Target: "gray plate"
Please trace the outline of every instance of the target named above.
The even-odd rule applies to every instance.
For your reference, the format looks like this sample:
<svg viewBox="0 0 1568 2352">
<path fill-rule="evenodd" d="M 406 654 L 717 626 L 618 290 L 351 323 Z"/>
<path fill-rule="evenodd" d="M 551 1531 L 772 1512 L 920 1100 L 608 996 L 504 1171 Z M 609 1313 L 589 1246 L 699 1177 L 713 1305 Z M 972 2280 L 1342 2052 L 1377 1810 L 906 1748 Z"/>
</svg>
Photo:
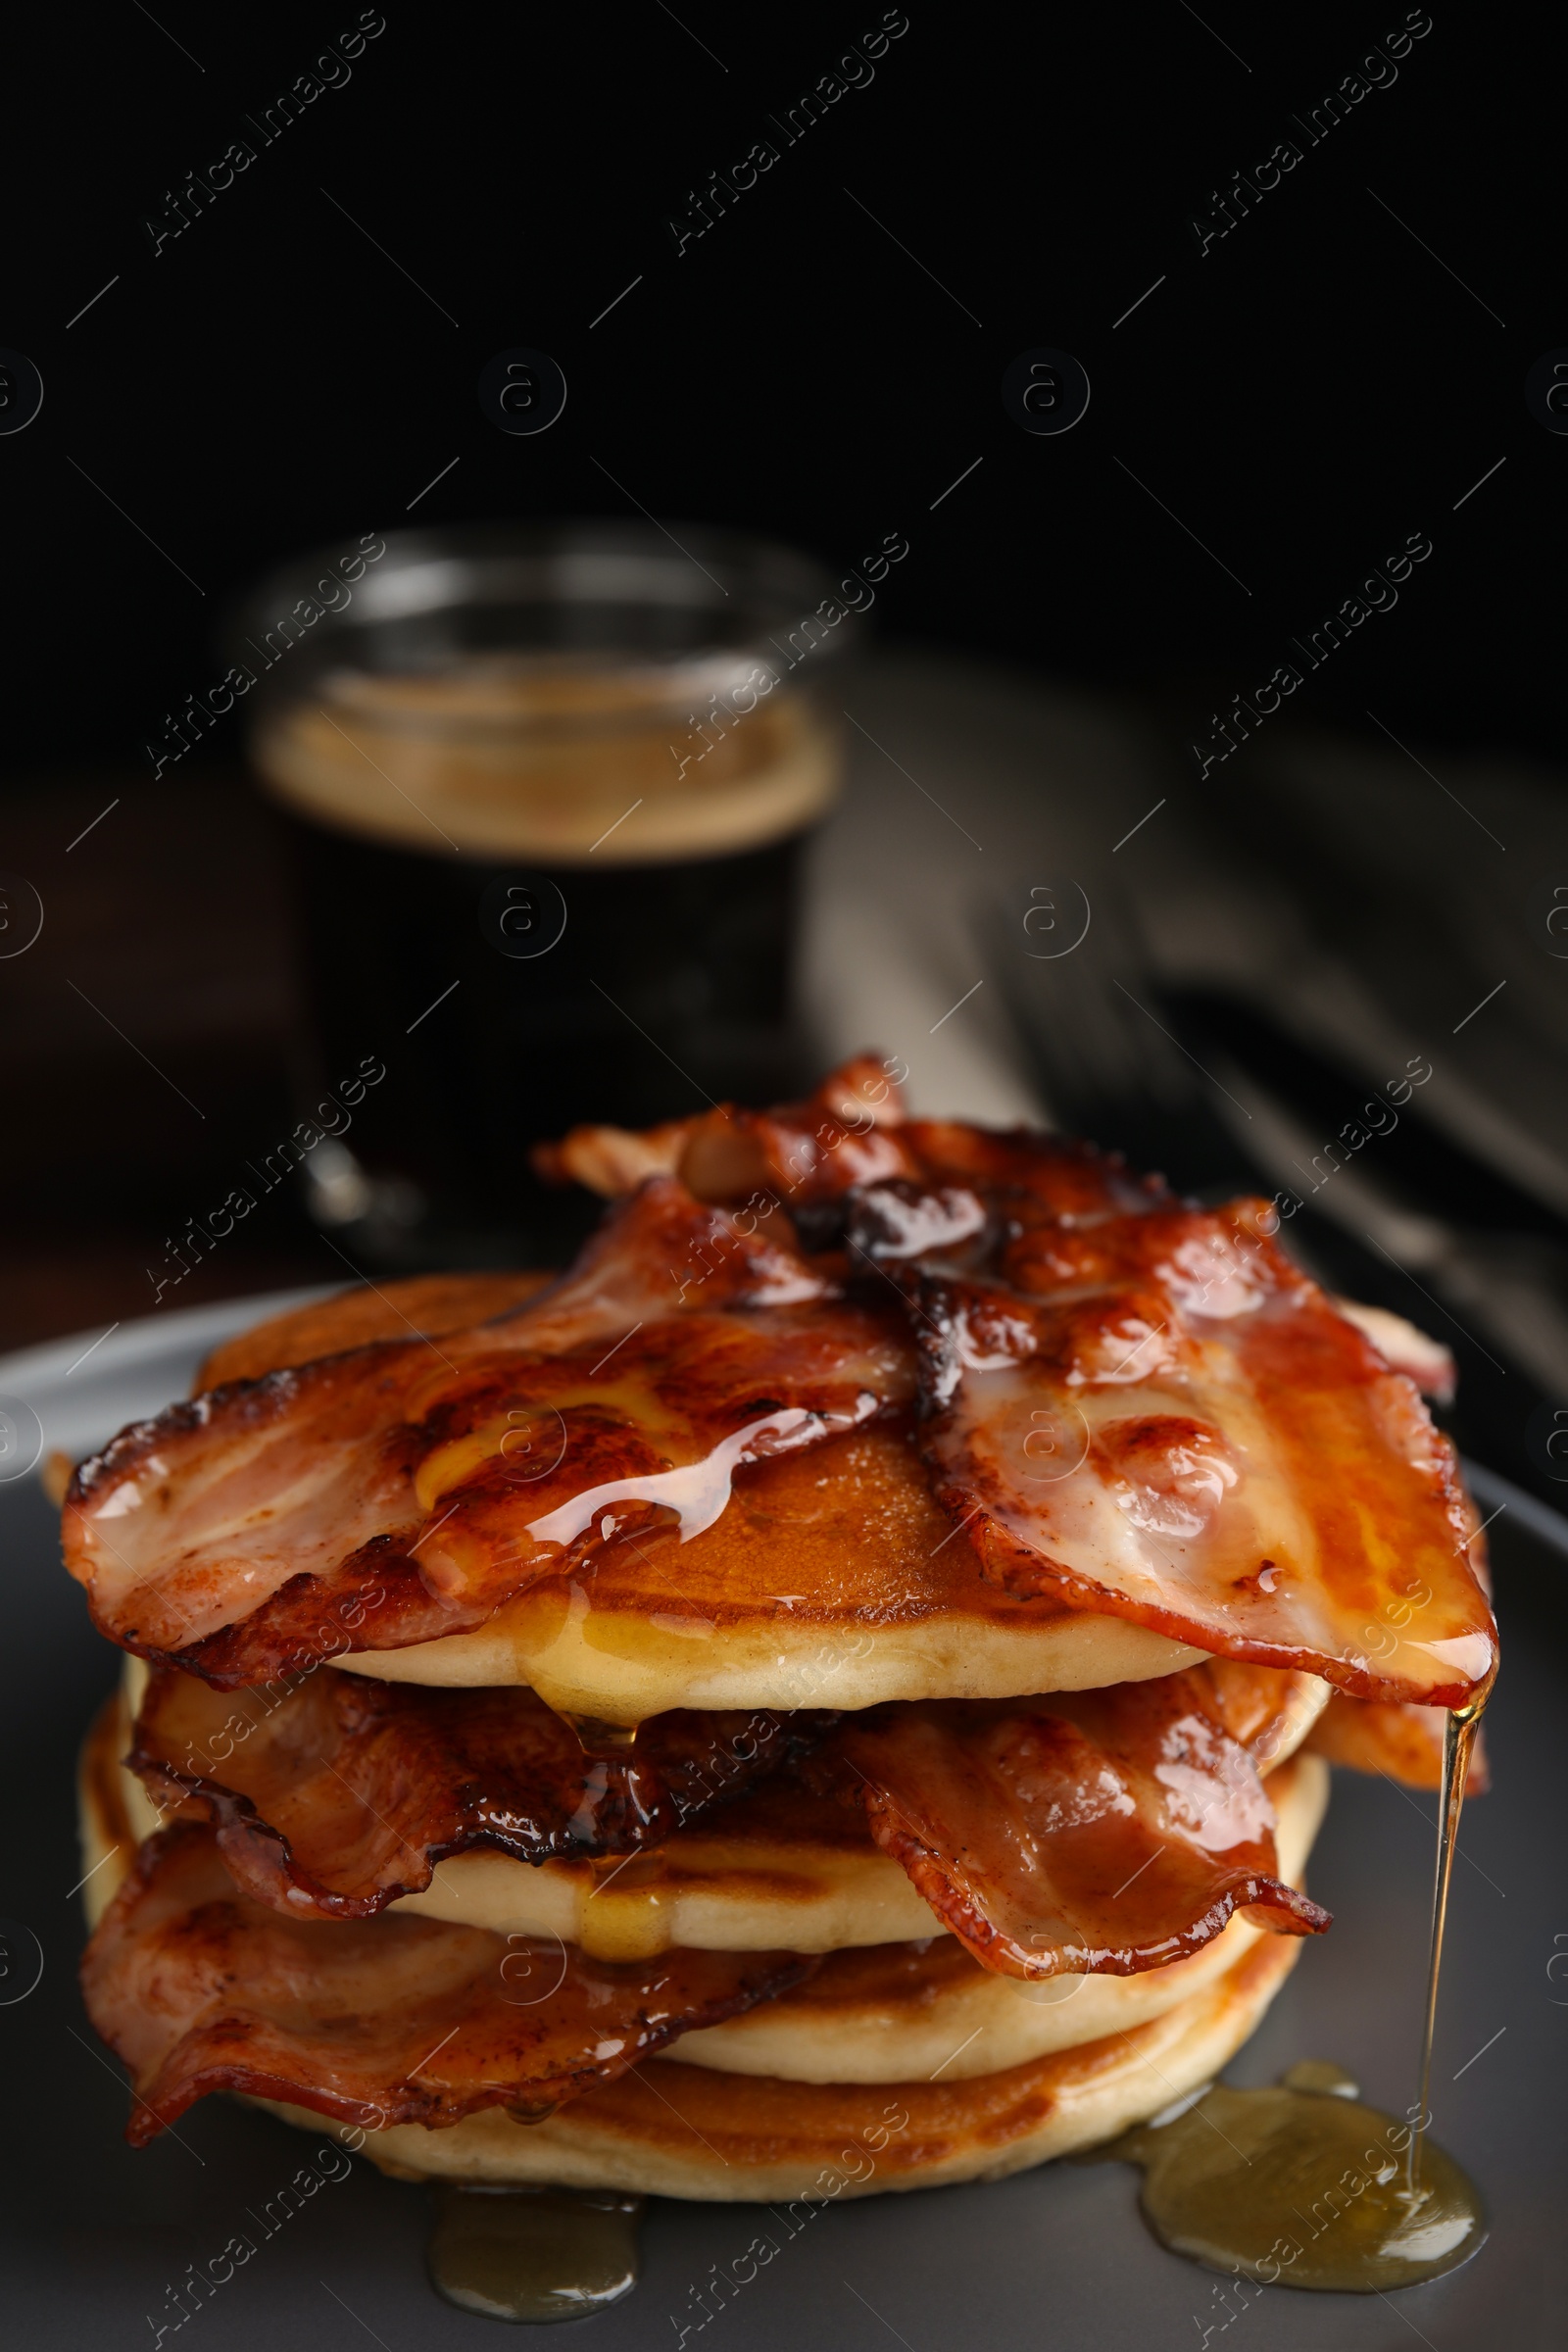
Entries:
<svg viewBox="0 0 1568 2352">
<path fill-rule="evenodd" d="M 54 1513 L 30 1477 L 0 1488 L 0 1567 L 5 1597 L 0 1731 L 9 1838 L 0 1908 L 16 1926 L 0 1993 L 5 2308 L 13 2340 L 37 2352 L 157 2345 L 170 2284 L 243 2230 L 258 2251 L 178 2333 L 191 2352 L 313 2352 L 374 2341 L 395 2352 L 479 2342 L 495 2327 L 440 2303 L 423 2277 L 427 2191 L 382 2179 L 363 2160 L 265 2236 L 269 2206 L 318 2143 L 238 2105 L 209 2099 L 146 2153 L 132 2154 L 120 2136 L 129 2106 L 120 2070 L 91 2035 L 74 1983 L 81 1931 L 73 1790 L 75 1745 L 119 1660 L 89 1629 L 79 1593 L 59 1568 Z M 1472 2171 L 1491 2204 L 1492 2240 L 1467 2269 L 1394 2299 L 1265 2292 L 1231 2321 L 1241 2352 L 1545 2346 L 1558 2338 L 1565 2299 L 1563 2061 L 1568 2042 L 1568 1915 L 1561 1795 L 1568 1774 L 1568 1523 L 1477 1471 L 1493 1526 L 1506 1666 L 1488 1725 L 1495 1788 L 1465 1815 L 1435 2068 L 1436 2135 Z M 1133 2171 L 1060 2164 L 997 2184 L 941 2189 L 824 2208 L 791 2239 L 764 2208 L 649 2204 L 641 2289 L 616 2308 L 582 2323 L 603 2350 L 726 2344 L 752 2352 L 947 2347 L 1195 2347 L 1226 2328 L 1219 2279 L 1160 2250 L 1139 2221 Z M 1338 1914 L 1333 1934 L 1308 1945 L 1267 2021 L 1229 2073 L 1239 2082 L 1270 2081 L 1297 2056 L 1333 2057 L 1354 2071 L 1370 2099 L 1398 2112 L 1412 2099 L 1433 1852 L 1433 1800 L 1344 1773 L 1311 1868 L 1313 1892 Z M 75 1451 L 182 1391 L 203 1349 L 259 1315 L 255 1300 L 127 1326 L 68 1372 L 94 1335 L 0 1362 L 0 1390 L 32 1404 L 50 1445 Z M 722 2274 L 760 2232 L 779 2249 L 708 2322 L 691 2291 Z M 19 1998 L 41 1950 L 42 1979 Z"/>
</svg>

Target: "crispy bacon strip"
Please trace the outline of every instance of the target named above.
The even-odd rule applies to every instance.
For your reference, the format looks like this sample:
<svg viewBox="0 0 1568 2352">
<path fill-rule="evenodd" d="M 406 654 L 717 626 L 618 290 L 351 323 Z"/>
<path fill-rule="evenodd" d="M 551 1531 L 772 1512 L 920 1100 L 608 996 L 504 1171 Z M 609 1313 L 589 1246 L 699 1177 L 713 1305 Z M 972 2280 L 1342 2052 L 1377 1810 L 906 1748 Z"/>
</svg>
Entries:
<svg viewBox="0 0 1568 2352">
<path fill-rule="evenodd" d="M 675 1179 L 654 1179 L 611 1217 L 566 1278 L 514 1312 L 434 1342 L 380 1343 L 202 1396 L 127 1430 L 74 1477 L 64 1515 L 66 1564 L 88 1591 L 96 1623 L 122 1647 L 176 1662 L 222 1685 L 267 1679 L 345 1648 L 394 1647 L 469 1628 L 543 1576 L 567 1570 L 626 1529 L 678 1519 L 684 1540 L 722 1513 L 734 1468 L 849 1429 L 911 1394 L 910 1352 L 895 1311 L 850 1304 L 798 1251 L 781 1213 L 768 1223 L 701 1205 Z"/>
<path fill-rule="evenodd" d="M 1440 1403 L 1451 1403 L 1455 1393 L 1457 1365 L 1450 1350 L 1402 1317 L 1385 1308 L 1335 1297 L 1333 1303 L 1337 1311 L 1356 1326 L 1395 1370 L 1408 1374 L 1422 1393 Z"/>
<path fill-rule="evenodd" d="M 1313 1671 L 1360 1697 L 1458 1706 L 1495 1671 L 1495 1630 L 1480 1577 L 1477 1523 L 1449 1443 L 1436 1431 L 1416 1390 L 1278 1249 L 1265 1202 L 1200 1211 L 1151 1196 L 1134 1211 L 1086 1207 L 1064 1214 L 990 1194 L 973 1243 L 922 1241 L 922 1221 L 954 1220 L 951 1186 L 912 1197 L 906 1188 L 867 1195 L 858 1216 L 869 1250 L 916 1295 L 925 1419 L 923 1450 L 938 1500 L 965 1527 L 989 1576 L 1015 1596 L 1048 1592 L 1084 1609 L 1124 1616 L 1224 1656 Z"/>
<path fill-rule="evenodd" d="M 759 1111 L 726 1104 L 705 1114 L 640 1131 L 591 1125 L 573 1129 L 563 1141 L 534 1147 L 534 1165 L 549 1182 L 575 1181 L 607 1198 L 620 1198 L 653 1172 L 678 1174 L 700 1199 L 721 1204 L 777 1199 L 793 1208 L 844 1205 L 851 1192 L 873 1186 L 911 1198 L 938 1189 L 970 1187 L 964 1232 L 981 1229 L 988 1209 L 1029 1224 L 1076 1220 L 1170 1199 L 1162 1178 L 1130 1175 L 1120 1155 L 1078 1141 L 1029 1130 L 992 1131 L 959 1122 L 907 1119 L 901 1088 L 888 1077 L 889 1063 L 866 1054 L 840 1066 L 805 1102 Z"/>
<path fill-rule="evenodd" d="M 584 1124 L 572 1129 L 559 1141 L 536 1144 L 528 1154 L 537 1175 L 549 1184 L 564 1186 L 574 1182 L 606 1200 L 617 1200 L 633 1192 L 652 1175 L 677 1175 L 686 1142 L 697 1120 L 691 1117 L 663 1122 L 646 1130 L 632 1131 L 606 1124 Z"/>
<path fill-rule="evenodd" d="M 901 1863 L 933 1911 L 989 1971 L 1033 1980 L 1066 1972 L 1127 1975 L 1173 1962 L 1214 1937 L 1238 1909 L 1276 1933 L 1318 1934 L 1331 1924 L 1328 1912 L 1277 1878 L 1273 1811 L 1256 1765 L 1279 1745 L 1283 1722 L 1307 1694 L 1306 1679 L 1224 1666 L 1219 1679 L 1206 1667 L 1149 1682 L 1022 1701 L 900 1705 L 844 1724 L 807 1777 L 846 1764 L 857 1776 L 872 1838 Z"/>
<path fill-rule="evenodd" d="M 651 1720 L 624 1755 L 590 1757 L 570 1727 L 525 1688 L 441 1690 L 328 1672 L 306 1677 L 294 1686 L 222 1693 L 173 1668 L 156 1667 L 140 1706 L 129 1762 L 156 1797 L 195 1801 L 216 1827 L 218 1847 L 241 1890 L 296 1918 L 364 1918 L 429 1885 L 442 1858 L 482 1845 L 533 1864 L 551 1858 L 630 1853 L 757 1784 L 822 1735 L 830 1716 L 676 1712 Z"/>
<path fill-rule="evenodd" d="M 901 1089 L 888 1076 L 888 1063 L 860 1054 L 831 1073 L 806 1102 L 756 1111 L 725 1103 L 705 1114 L 635 1133 L 603 1124 L 575 1127 L 562 1141 L 534 1148 L 534 1167 L 548 1182 L 576 1182 L 608 1198 L 621 1197 L 653 1172 L 678 1174 L 699 1200 L 740 1203 L 760 1194 L 797 1206 L 836 1200 L 855 1185 L 917 1173 L 919 1162 L 897 1135 L 904 1118 Z"/>
<path fill-rule="evenodd" d="M 539 2112 L 615 2078 L 686 2030 L 713 2025 L 808 1977 L 818 1962 L 802 1954 L 672 1951 L 651 1962 L 603 1964 L 570 1947 L 410 1917 L 329 1923 L 285 1919 L 235 1891 L 210 1830 L 189 1824 L 150 1839 L 85 1952 L 81 1973 L 85 2002 L 95 2029 L 129 2067 L 138 2100 L 125 2135 L 141 2146 L 202 2096 L 223 2088 L 290 2102 L 367 2129 L 407 2122 L 441 2128 L 486 2106 L 507 2105 Z"/>
<path fill-rule="evenodd" d="M 1163 1177 L 1136 1174 L 1128 1169 L 1122 1154 L 1074 1138 L 1028 1129 L 990 1130 L 961 1122 L 915 1120 L 907 1123 L 904 1137 L 917 1158 L 925 1182 L 967 1186 L 987 1204 L 1000 1237 L 1016 1241 L 1038 1230 L 1089 1228 L 1115 1214 L 1136 1214 L 1172 1200 Z"/>
</svg>

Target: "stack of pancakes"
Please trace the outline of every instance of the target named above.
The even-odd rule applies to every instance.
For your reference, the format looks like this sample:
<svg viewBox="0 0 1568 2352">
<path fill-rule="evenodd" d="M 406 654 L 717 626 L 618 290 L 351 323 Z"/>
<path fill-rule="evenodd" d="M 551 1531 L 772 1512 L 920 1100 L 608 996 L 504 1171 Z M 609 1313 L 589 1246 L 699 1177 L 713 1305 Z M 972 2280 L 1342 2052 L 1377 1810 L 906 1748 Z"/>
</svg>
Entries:
<svg viewBox="0 0 1568 2352">
<path fill-rule="evenodd" d="M 1105 2138 L 1210 2080 L 1250 2033 L 1322 1913 L 1301 1887 L 1334 1756 L 1431 1784 L 1443 1716 L 1492 1674 L 1495 1653 L 1471 1508 L 1410 1376 L 1442 1377 L 1430 1343 L 1334 1307 L 1280 1252 L 1263 1203 L 1201 1212 L 1080 1146 L 907 1120 L 878 1064 L 838 1072 L 807 1105 L 567 1138 L 547 1162 L 617 1202 L 566 1277 L 459 1277 L 354 1293 L 245 1334 L 208 1363 L 194 1400 L 128 1431 L 76 1475 L 66 1508 L 67 1557 L 128 1669 L 83 1754 L 84 1865 L 97 1915 L 83 1978 L 93 2022 L 133 2072 L 138 2142 L 218 2087 L 336 2128 L 391 2173 L 738 2199 L 818 2198 L 1002 2174 Z"/>
</svg>

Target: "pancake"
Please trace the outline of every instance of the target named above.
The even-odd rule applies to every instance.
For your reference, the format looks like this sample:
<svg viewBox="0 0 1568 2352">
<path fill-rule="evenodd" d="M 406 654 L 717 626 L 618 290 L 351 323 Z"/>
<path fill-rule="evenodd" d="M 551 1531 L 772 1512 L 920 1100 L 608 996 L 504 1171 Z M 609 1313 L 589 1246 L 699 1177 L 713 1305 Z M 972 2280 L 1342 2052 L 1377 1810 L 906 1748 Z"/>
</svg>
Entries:
<svg viewBox="0 0 1568 2352">
<path fill-rule="evenodd" d="M 738 1473 L 729 1507 L 715 1526 L 685 1544 L 663 1531 L 612 1551 L 581 1579 L 539 1587 L 475 1630 L 397 1649 L 352 1652 L 329 1661 L 345 1671 L 443 1688 L 528 1684 L 560 1711 L 629 1724 L 674 1708 L 854 1707 L 931 1696 L 999 1697 L 1153 1678 L 1195 1661 L 1203 1653 L 1127 1621 L 1010 1601 L 986 1580 L 971 1549 L 934 1501 L 907 1434 L 877 1427 Z M 223 1381 L 254 1378 L 373 1340 L 408 1338 L 411 1323 L 434 1336 L 503 1311 L 538 1288 L 543 1276 L 432 1277 L 358 1289 L 265 1322 L 220 1348 L 199 1372 L 195 1393 Z"/>
<path fill-rule="evenodd" d="M 715 1527 L 682 1546 L 662 1535 L 621 1547 L 564 1588 L 553 1581 L 503 1606 L 481 1629 L 401 1648 L 348 1652 L 329 1661 L 343 1671 L 448 1688 L 525 1683 L 561 1712 L 630 1725 L 674 1708 L 732 1709 L 865 1708 L 890 1700 L 1028 1695 L 1156 1678 L 1198 1661 L 1206 1653 L 1128 1621 L 1011 1600 L 987 1583 L 973 1554 L 932 1503 L 919 1470 L 893 1433 L 875 1428 L 737 1478 L 730 1507 Z M 846 1481 L 883 1511 L 860 1531 L 850 1530 Z M 818 1505 L 819 1523 L 784 1518 L 784 1508 L 797 1502 Z M 829 1509 L 815 1487 L 831 1462 L 837 1493 Z M 829 1547 L 830 1525 L 844 1511 L 842 1531 Z"/>
<path fill-rule="evenodd" d="M 125 1877 L 136 1846 L 159 1825 L 141 1786 L 118 1766 L 125 1747 L 126 1718 L 120 1692 L 107 1699 L 94 1718 L 78 1754 L 76 1778 L 78 1842 L 84 1870 L 80 1892 L 88 1930 L 94 1931 Z"/>
<path fill-rule="evenodd" d="M 329 1661 L 345 1671 L 446 1688 L 528 1684 L 562 1711 L 627 1723 L 677 1707 L 857 1707 L 939 1695 L 988 1698 L 1101 1686 L 1169 1673 L 1203 1654 L 1123 1620 L 1008 1603 L 984 1577 L 966 1541 L 955 1541 L 908 1445 L 880 1427 L 739 1474 L 730 1510 L 715 1528 L 684 1546 L 662 1535 L 612 1555 L 572 1587 L 549 1586 L 499 1611 L 483 1629 L 395 1650 L 358 1652 Z M 548 1275 L 520 1272 L 418 1277 L 357 1288 L 260 1323 L 218 1348 L 199 1370 L 193 1394 L 416 1330 L 434 1337 L 503 1312 L 540 1290 Z M 539 1926 L 569 1936 L 571 1905 L 552 1894 Z M 825 1480 L 853 1482 L 832 1508 L 824 1508 Z M 464 1875 L 495 1878 L 490 1858 L 471 1857 Z M 845 1541 L 846 1512 L 864 1508 L 865 1521 Z M 787 1607 L 757 1596 L 791 1592 Z M 744 1533 L 726 1524 L 743 1509 Z M 889 1924 L 887 1936 L 916 1932 Z"/>
<path fill-rule="evenodd" d="M 206 1357 L 193 1384 L 193 1395 L 374 1341 L 423 1335 L 435 1338 L 505 1312 L 533 1296 L 554 1277 L 544 1271 L 424 1275 L 392 1280 L 376 1287 L 366 1283 L 260 1322 L 222 1343 Z"/>
<path fill-rule="evenodd" d="M 903 2005 L 907 2073 L 859 2082 L 806 2081 L 713 2067 L 710 2033 L 685 2039 L 710 2051 L 704 2064 L 689 2064 L 678 2050 L 576 2100 L 544 2122 L 526 2125 L 491 2108 L 442 2130 L 401 2125 L 368 2134 L 292 2104 L 260 2098 L 252 2102 L 310 2132 L 329 2132 L 393 2175 L 516 2185 L 545 2182 L 723 2201 L 820 2200 L 1004 2175 L 1107 2138 L 1212 2078 L 1249 2036 L 1298 1954 L 1298 1938 L 1252 1933 L 1239 1920 L 1194 1960 L 1136 1979 L 1094 1979 L 1072 1999 L 1026 2000 L 1010 1985 L 992 1988 L 1018 2011 L 1008 2053 L 1034 2029 L 1046 2037 L 1044 2053 L 997 2070 L 967 2073 L 956 2047 L 929 2067 L 928 2010 L 946 2026 L 988 2000 L 986 1986 L 962 1989 L 961 1967 L 983 1976 L 956 1945 L 955 1994 L 930 1973 L 921 1991 L 918 1953 Z M 125 1873 L 135 1841 L 115 1761 L 118 1721 L 113 1705 L 103 1710 L 83 1751 L 80 1788 L 86 1908 L 96 1923 Z M 1292 1851 L 1309 1840 L 1326 1772 L 1318 1761 L 1291 1764 L 1281 1828 Z M 797 2065 L 836 2031 L 831 1996 L 815 2030 L 797 2022 Z M 856 2031 L 853 1999 L 840 2005 L 841 2041 Z M 1073 2011 L 1086 2037 L 1065 2042 Z M 998 2015 L 999 2050 L 1008 2030 Z"/>
<path fill-rule="evenodd" d="M 283 2103 L 256 2102 L 308 2131 L 332 2132 L 395 2177 L 514 2186 L 546 2183 L 724 2202 L 763 2202 L 790 2206 L 788 2235 L 823 2201 L 983 2179 L 996 2179 L 1107 2140 L 1213 2080 L 1255 2029 L 1299 1953 L 1297 1938 L 1264 1936 L 1208 1986 L 1136 2028 L 1003 2071 L 956 2081 L 816 2084 L 733 2076 L 672 2061 L 650 2062 L 541 2123 L 521 2127 L 494 2108 L 438 2132 L 405 2125 L 369 2134 L 324 2126 L 321 2116 Z"/>
</svg>

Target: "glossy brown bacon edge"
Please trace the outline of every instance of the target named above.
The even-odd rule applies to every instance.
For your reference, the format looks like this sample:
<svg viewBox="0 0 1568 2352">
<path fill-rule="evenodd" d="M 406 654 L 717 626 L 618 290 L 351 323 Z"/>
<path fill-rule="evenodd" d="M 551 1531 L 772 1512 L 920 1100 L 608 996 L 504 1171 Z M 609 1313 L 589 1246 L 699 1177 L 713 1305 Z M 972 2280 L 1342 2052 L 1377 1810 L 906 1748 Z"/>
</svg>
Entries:
<svg viewBox="0 0 1568 2352">
<path fill-rule="evenodd" d="M 760 1222 L 699 1203 L 673 1179 L 655 1179 L 612 1215 L 566 1278 L 517 1311 L 432 1343 L 380 1343 L 208 1395 L 126 1431 L 74 1476 L 64 1517 L 67 1565 L 87 1588 L 97 1624 L 121 1645 L 230 1684 L 265 1679 L 344 1648 L 397 1646 L 471 1627 L 544 1576 L 570 1571 L 612 1536 L 670 1516 L 660 1479 L 690 1468 L 696 1501 L 719 1511 L 734 1466 L 808 1444 L 909 1399 L 913 1367 L 896 1305 L 858 1305 L 799 1252 L 785 1219 Z M 672 1495 L 684 1526 L 691 1496 Z"/>
<path fill-rule="evenodd" d="M 755 1111 L 731 1104 L 642 1132 L 587 1125 L 533 1150 L 535 1168 L 552 1183 L 576 1182 L 607 1199 L 623 1198 L 653 1173 L 679 1175 L 699 1198 L 716 1203 L 836 1205 L 849 1210 L 854 1253 L 906 1261 L 1011 1228 L 1015 1240 L 1046 1223 L 1070 1225 L 1172 1202 L 1163 1178 L 1131 1174 L 1120 1155 L 1078 1141 L 1029 1130 L 988 1131 L 961 1122 L 909 1119 L 893 1061 L 865 1054 L 841 1065 L 805 1102 Z M 1438 1401 L 1451 1401 L 1456 1374 L 1451 1351 L 1390 1310 L 1336 1297 L 1334 1310 L 1355 1324 L 1391 1364 Z M 875 1130 L 872 1160 L 846 1149 Z"/>
<path fill-rule="evenodd" d="M 429 1886 L 439 1861 L 475 1847 L 497 1850 L 524 1862 L 626 1854 L 651 1845 L 755 1786 L 819 1740 L 834 1718 L 824 1713 L 673 1712 L 651 1720 L 625 1754 L 591 1757 L 571 1727 L 525 1688 L 445 1690 L 326 1672 L 287 1685 L 221 1694 L 195 1677 L 157 1666 L 139 1706 L 128 1762 L 158 1802 L 197 1808 L 215 1827 L 219 1849 L 240 1890 L 293 1917 L 366 1918 Z"/>
<path fill-rule="evenodd" d="M 873 1185 L 924 1196 L 943 1186 L 973 1186 L 964 1213 L 986 1217 L 981 1193 L 995 1203 L 1032 1203 L 1033 1213 L 1064 1219 L 1140 1206 L 1170 1196 L 1162 1178 L 1131 1175 L 1120 1154 L 1034 1130 L 989 1131 L 962 1122 L 909 1119 L 893 1058 L 863 1054 L 841 1064 L 805 1102 L 759 1110 L 726 1103 L 698 1116 L 641 1132 L 587 1125 L 534 1151 L 535 1168 L 551 1182 L 576 1182 L 612 1200 L 630 1192 L 651 1173 L 676 1174 L 699 1199 L 717 1204 L 747 1203 L 766 1215 L 777 1202 L 794 1214 L 844 1208 L 849 1197 Z M 834 1226 L 817 1223 L 821 1239 L 836 1238 Z"/>
<path fill-rule="evenodd" d="M 1273 1206 L 1246 1199 L 1209 1212 L 1175 1200 L 1157 1179 L 1133 1179 L 1116 1156 L 1048 1140 L 908 1121 L 903 1130 L 927 1173 L 860 1189 L 847 1202 L 847 1254 L 875 1263 L 907 1296 L 922 1361 L 922 1447 L 936 1494 L 1004 1591 L 1127 1617 L 1222 1655 L 1315 1671 L 1368 1701 L 1458 1705 L 1491 1678 L 1497 1658 L 1483 1538 L 1450 1443 L 1435 1429 L 1417 1388 L 1451 1394 L 1451 1358 L 1396 1317 L 1329 1300 L 1281 1250 Z M 1100 1572 L 1126 1529 L 1102 1514 L 1087 1544 L 1086 1488 L 1150 1534 L 1139 1580 Z M 1245 1471 L 1259 1438 L 1277 1499 L 1254 1515 Z M 1304 1560 L 1291 1560 L 1276 1541 L 1296 1512 L 1309 1523 Z M 1081 1466 L 1067 1461 L 1065 1441 L 1077 1428 L 1086 1450 Z M 1240 1442 L 1229 1441 L 1240 1390 Z M 1124 1414 L 1104 1409 L 1121 1389 Z"/>
<path fill-rule="evenodd" d="M 604 1963 L 552 1939 L 510 1938 L 447 1923 L 403 1917 L 330 1923 L 287 1919 L 236 1890 L 209 1828 L 183 1824 L 148 1841 L 86 1949 L 80 1976 L 92 2025 L 129 2068 L 137 2099 L 125 2136 L 142 2145 L 207 2093 L 227 2089 L 294 2103 L 367 2130 L 406 2122 L 440 2128 L 487 2106 L 517 2107 L 525 2121 L 623 2073 L 684 2032 L 716 2024 L 809 1977 L 817 1960 L 794 1953 L 722 1953 L 676 1949 L 649 1963 Z"/>
<path fill-rule="evenodd" d="M 1273 1811 L 1258 1767 L 1278 1750 L 1294 1712 L 1310 1701 L 1307 1679 L 1218 1662 L 1154 1681 L 1022 1701 L 898 1705 L 845 1722 L 802 1771 L 808 1782 L 859 1796 L 875 1842 L 900 1862 L 934 1913 L 988 1971 L 1030 1981 L 1064 1973 L 1131 1974 L 1167 1965 L 1212 1939 L 1239 1909 L 1276 1933 L 1320 1934 L 1330 1914 L 1277 1877 Z"/>
<path fill-rule="evenodd" d="M 1435 1429 L 1416 1390 L 1278 1249 L 1268 1203 L 1244 1200 L 1210 1212 L 1151 1199 L 1139 1211 L 1063 1218 L 1017 1201 L 1009 1214 L 993 1199 L 972 1243 L 936 1263 L 920 1247 L 921 1199 L 903 1187 L 870 1193 L 856 1207 L 868 1246 L 910 1290 L 922 1358 L 922 1448 L 938 1501 L 964 1527 L 990 1577 L 1016 1597 L 1049 1592 L 1076 1607 L 1125 1617 L 1210 1651 L 1261 1664 L 1309 1668 L 1360 1697 L 1457 1706 L 1495 1671 L 1495 1631 L 1483 1584 L 1480 1531 L 1449 1442 Z"/>
</svg>

